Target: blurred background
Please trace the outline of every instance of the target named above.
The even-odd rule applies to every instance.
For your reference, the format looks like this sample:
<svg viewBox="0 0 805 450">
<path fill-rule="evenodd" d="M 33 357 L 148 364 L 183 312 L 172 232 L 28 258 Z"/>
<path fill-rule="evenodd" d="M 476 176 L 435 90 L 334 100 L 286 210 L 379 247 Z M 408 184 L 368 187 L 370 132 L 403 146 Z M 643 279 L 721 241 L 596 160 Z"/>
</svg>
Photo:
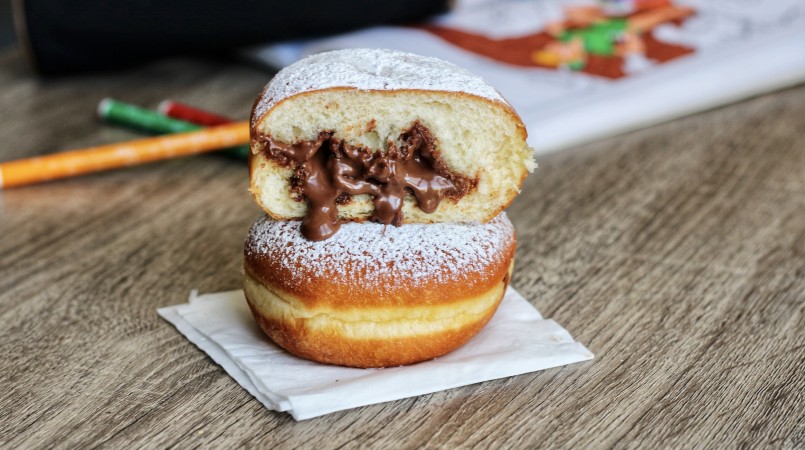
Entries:
<svg viewBox="0 0 805 450">
<path fill-rule="evenodd" d="M 15 37 L 11 9 L 11 0 L 0 0 L 0 51 L 6 50 L 7 48 L 15 43 Z"/>
<path fill-rule="evenodd" d="M 805 81 L 805 3 L 800 0 L 543 0 L 408 0 L 331 2 L 323 0 L 286 2 L 242 1 L 238 2 L 41 0 L 0 0 L 0 47 L 15 60 L 10 67 L 24 68 L 12 73 L 17 81 L 30 77 L 32 90 L 117 76 L 145 80 L 132 74 L 183 59 L 205 64 L 210 68 L 251 67 L 267 79 L 277 70 L 311 54 L 341 48 L 377 47 L 412 52 L 448 60 L 485 78 L 515 107 L 530 131 L 529 142 L 538 154 L 558 151 L 797 84 Z M 151 94 L 170 98 L 169 81 L 179 79 L 176 72 L 166 71 L 165 85 L 119 102 L 103 101 L 103 88 L 92 93 L 102 120 L 150 134 L 163 134 L 223 123 L 248 116 L 249 101 L 244 101 L 236 114 L 221 99 L 243 94 L 230 86 L 217 86 L 217 102 L 205 102 L 202 91 L 193 93 L 203 104 L 180 105 L 178 111 L 157 110 Z M 183 106 L 206 108 L 205 121 L 181 124 L 162 122 L 159 115 L 194 122 Z M 43 153 L 66 148 L 51 141 L 51 148 L 33 150 Z"/>
<path fill-rule="evenodd" d="M 49 78 L 129 70 L 169 58 L 185 57 L 253 64 L 271 73 L 312 53 L 349 47 L 381 47 L 413 52 L 448 60 L 484 77 L 512 103 L 532 131 L 529 143 L 539 152 L 556 151 L 792 85 L 805 81 L 805 2 L 798 0 L 549 0 L 416 0 L 328 2 L 321 0 L 286 2 L 189 2 L 54 0 L 0 0 L 0 49 L 16 45 L 26 59 L 31 74 Z"/>
</svg>

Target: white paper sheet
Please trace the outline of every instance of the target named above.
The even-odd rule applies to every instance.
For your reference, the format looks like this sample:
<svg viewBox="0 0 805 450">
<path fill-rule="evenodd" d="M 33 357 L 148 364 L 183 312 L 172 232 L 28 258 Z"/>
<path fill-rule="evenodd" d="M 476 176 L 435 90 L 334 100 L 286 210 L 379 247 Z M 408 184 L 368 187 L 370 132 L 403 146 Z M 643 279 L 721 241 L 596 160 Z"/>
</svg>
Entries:
<svg viewBox="0 0 805 450">
<path fill-rule="evenodd" d="M 616 78 L 572 70 L 567 67 L 528 67 L 528 58 L 520 65 L 505 62 L 498 56 L 485 55 L 466 40 L 446 39 L 420 27 L 377 27 L 323 39 L 262 46 L 245 51 L 246 57 L 274 67 L 282 67 L 310 54 L 328 50 L 359 47 L 388 48 L 422 54 L 448 60 L 482 76 L 502 93 L 521 115 L 529 131 L 529 143 L 539 154 L 568 148 L 585 142 L 650 125 L 805 81 L 805 3 L 801 0 L 673 0 L 669 6 L 690 7 L 695 13 L 681 21 L 669 20 L 651 27 L 652 37 L 661 43 L 687 47 L 690 53 L 661 62 L 638 53 L 629 55 L 620 66 L 626 75 Z M 497 54 L 511 51 L 517 45 L 521 51 L 539 52 L 545 41 L 524 49 L 522 41 L 515 43 L 509 40 L 538 35 L 552 22 L 562 21 L 568 17 L 568 8 L 594 4 L 614 14 L 627 14 L 642 3 L 663 3 L 638 0 L 547 0 L 533 1 L 511 0 L 460 0 L 454 10 L 429 22 L 433 25 L 470 34 Z"/>
<path fill-rule="evenodd" d="M 207 354 L 254 397 L 269 409 L 289 412 L 298 421 L 337 411 L 410 397 L 592 359 L 593 355 L 556 322 L 543 319 L 537 310 L 513 289 L 509 288 L 496 314 L 482 331 L 463 347 L 443 357 L 409 366 L 381 369 L 358 369 L 319 364 L 292 356 L 271 342 L 256 325 L 241 290 L 197 296 L 193 292 L 188 303 L 158 309 L 158 313 Z"/>
</svg>

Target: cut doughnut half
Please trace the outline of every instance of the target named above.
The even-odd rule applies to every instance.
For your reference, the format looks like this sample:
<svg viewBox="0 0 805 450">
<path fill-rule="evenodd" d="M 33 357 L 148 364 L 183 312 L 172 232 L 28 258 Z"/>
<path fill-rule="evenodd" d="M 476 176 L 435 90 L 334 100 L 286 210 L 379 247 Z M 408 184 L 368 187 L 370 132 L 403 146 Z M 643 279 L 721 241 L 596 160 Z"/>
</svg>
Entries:
<svg viewBox="0 0 805 450">
<path fill-rule="evenodd" d="M 395 51 L 358 49 L 324 53 L 309 57 L 280 71 L 258 98 L 253 109 L 250 166 L 251 190 L 258 204 L 275 220 L 303 219 L 303 235 L 317 241 L 333 235 L 341 222 L 369 220 L 386 224 L 453 222 L 486 222 L 503 210 L 513 199 L 528 171 L 533 169 L 532 151 L 526 144 L 526 130 L 520 118 L 498 92 L 480 78 L 447 62 Z"/>
</svg>

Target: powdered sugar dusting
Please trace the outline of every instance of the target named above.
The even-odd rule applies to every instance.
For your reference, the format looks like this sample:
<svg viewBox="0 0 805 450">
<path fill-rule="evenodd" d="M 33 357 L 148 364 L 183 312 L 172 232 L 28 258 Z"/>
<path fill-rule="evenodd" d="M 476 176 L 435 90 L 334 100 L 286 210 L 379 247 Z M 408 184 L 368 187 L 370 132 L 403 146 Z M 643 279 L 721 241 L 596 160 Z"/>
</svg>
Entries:
<svg viewBox="0 0 805 450">
<path fill-rule="evenodd" d="M 305 92 L 334 87 L 348 87 L 364 90 L 387 90 L 416 89 L 467 93 L 507 104 L 499 92 L 480 77 L 451 63 L 434 58 L 403 52 L 380 49 L 348 49 L 315 54 L 301 60 L 281 70 L 270 82 L 255 106 L 252 116 L 252 125 L 277 103 L 289 97 Z"/>
<path fill-rule="evenodd" d="M 481 272 L 493 262 L 505 257 L 505 250 L 514 240 L 513 226 L 505 214 L 501 214 L 487 223 L 459 224 L 455 223 L 407 224 L 399 227 L 370 223 L 345 223 L 333 237 L 319 242 L 309 241 L 302 236 L 299 221 L 277 221 L 267 217 L 259 219 L 252 225 L 245 249 L 247 258 L 270 261 L 291 273 L 295 283 L 306 283 L 310 277 L 329 277 L 353 284 L 356 278 L 369 287 L 383 289 L 383 284 L 398 282 L 414 287 L 430 282 L 465 281 L 472 284 L 474 278 L 468 274 Z"/>
</svg>

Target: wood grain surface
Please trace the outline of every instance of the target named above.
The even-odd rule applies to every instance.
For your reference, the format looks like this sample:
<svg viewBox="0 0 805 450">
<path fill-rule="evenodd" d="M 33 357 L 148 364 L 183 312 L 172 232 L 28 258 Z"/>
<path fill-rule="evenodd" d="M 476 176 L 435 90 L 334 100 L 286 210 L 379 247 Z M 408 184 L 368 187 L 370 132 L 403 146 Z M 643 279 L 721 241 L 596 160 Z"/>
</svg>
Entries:
<svg viewBox="0 0 805 450">
<path fill-rule="evenodd" d="M 287 414 L 268 411 L 155 312 L 157 307 L 183 302 L 192 288 L 208 293 L 239 288 L 242 240 L 258 209 L 247 193 L 246 165 L 210 154 L 0 192 L 0 445 L 5 448 L 251 447 L 273 448 L 604 447 L 805 448 L 805 87 L 799 87 L 538 159 L 540 165 L 508 212 L 519 232 L 518 266 L 512 283 L 547 316 L 557 320 L 598 356 L 593 361 L 334 414 L 298 423 Z M 32 78 L 15 52 L 0 55 L 0 161 L 135 137 L 131 132 L 98 124 L 93 114 L 97 101 L 107 96 L 152 107 L 167 96 L 243 119 L 268 75 L 246 67 L 187 60 L 167 61 L 129 72 L 52 80 Z"/>
</svg>

